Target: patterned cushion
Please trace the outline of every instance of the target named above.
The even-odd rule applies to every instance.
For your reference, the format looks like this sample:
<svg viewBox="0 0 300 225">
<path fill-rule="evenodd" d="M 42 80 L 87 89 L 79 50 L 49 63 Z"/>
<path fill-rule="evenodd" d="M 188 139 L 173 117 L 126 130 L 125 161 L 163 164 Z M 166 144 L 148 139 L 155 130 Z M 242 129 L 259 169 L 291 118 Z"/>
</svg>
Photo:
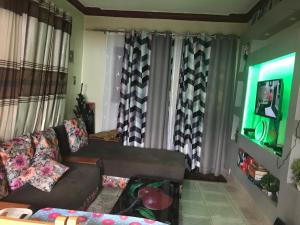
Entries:
<svg viewBox="0 0 300 225">
<path fill-rule="evenodd" d="M 112 176 L 103 175 L 102 178 L 102 185 L 105 187 L 118 188 L 125 189 L 126 186 L 129 180 L 129 178 L 125 178 Z"/>
<path fill-rule="evenodd" d="M 59 179 L 59 178 L 70 168 L 62 164 L 51 159 L 42 159 L 44 160 L 39 160 L 34 162 L 31 167 L 29 167 L 25 172 L 24 170 L 20 177 L 24 182 L 28 182 L 34 187 L 43 191 L 50 192 L 54 186 L 55 184 Z"/>
<path fill-rule="evenodd" d="M 33 142 L 35 147 L 35 151 L 34 160 L 36 161 L 37 157 L 39 159 L 53 159 L 53 160 L 61 162 L 61 156 L 59 150 L 58 144 L 58 140 L 55 131 L 51 128 L 49 128 L 43 131 L 35 132 L 32 136 Z"/>
<path fill-rule="evenodd" d="M 65 120 L 64 123 L 65 128 L 68 135 L 68 139 L 70 148 L 72 152 L 76 152 L 77 151 L 81 148 L 87 145 L 88 145 L 88 134 L 86 130 L 86 127 L 84 123 L 81 119 L 73 119 L 69 120 Z"/>
<path fill-rule="evenodd" d="M 34 154 L 34 151 L 32 146 L 31 139 L 29 135 L 23 135 L 25 136 L 18 137 L 12 140 L 0 144 L 0 153 L 1 161 L 4 166 L 7 177 L 8 182 L 10 190 L 15 190 L 19 188 L 25 184 L 23 180 L 19 178 L 21 173 L 29 168 Z"/>
</svg>

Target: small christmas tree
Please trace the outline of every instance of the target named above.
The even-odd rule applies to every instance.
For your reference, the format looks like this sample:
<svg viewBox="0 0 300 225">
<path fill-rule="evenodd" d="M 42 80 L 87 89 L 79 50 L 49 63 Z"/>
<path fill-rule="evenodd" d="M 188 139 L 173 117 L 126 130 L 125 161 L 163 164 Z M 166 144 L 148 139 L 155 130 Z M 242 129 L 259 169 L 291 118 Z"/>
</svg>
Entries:
<svg viewBox="0 0 300 225">
<path fill-rule="evenodd" d="M 86 101 L 86 99 L 84 95 L 82 94 L 83 84 L 82 82 L 80 93 L 79 92 L 77 99 L 76 97 L 77 105 L 75 105 L 75 109 L 73 111 L 75 115 L 77 118 L 81 118 L 84 122 L 85 123 L 88 134 L 90 134 L 94 133 L 94 112 Z"/>
</svg>

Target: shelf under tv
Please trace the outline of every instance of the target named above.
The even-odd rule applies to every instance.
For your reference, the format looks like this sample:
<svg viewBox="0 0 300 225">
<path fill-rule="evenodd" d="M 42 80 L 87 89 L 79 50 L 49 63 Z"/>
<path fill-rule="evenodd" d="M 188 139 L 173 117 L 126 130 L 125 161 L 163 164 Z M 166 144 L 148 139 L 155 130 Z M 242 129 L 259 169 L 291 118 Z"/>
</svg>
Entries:
<svg viewBox="0 0 300 225">
<path fill-rule="evenodd" d="M 264 145 L 257 141 L 246 136 L 247 135 L 240 134 L 238 140 L 238 145 L 242 148 L 247 150 L 247 152 L 257 160 L 259 164 L 264 165 L 266 169 L 267 169 L 274 175 L 279 177 L 280 175 L 280 171 L 277 167 L 277 158 L 280 157 L 275 154 L 273 149 Z"/>
</svg>

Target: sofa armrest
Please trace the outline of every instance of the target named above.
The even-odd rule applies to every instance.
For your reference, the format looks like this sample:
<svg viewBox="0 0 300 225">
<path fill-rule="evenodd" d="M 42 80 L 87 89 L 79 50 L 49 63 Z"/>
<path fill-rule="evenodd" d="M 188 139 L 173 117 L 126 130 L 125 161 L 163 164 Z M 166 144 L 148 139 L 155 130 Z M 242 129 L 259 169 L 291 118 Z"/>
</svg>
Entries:
<svg viewBox="0 0 300 225">
<path fill-rule="evenodd" d="M 99 160 L 100 159 L 91 157 L 75 156 L 63 156 L 63 160 L 64 162 L 75 163 L 88 164 L 93 165 L 97 165 L 97 163 Z"/>
<path fill-rule="evenodd" d="M 12 202 L 0 201 L 0 209 L 11 208 L 30 208 L 30 205 L 29 204 L 15 203 Z"/>
</svg>

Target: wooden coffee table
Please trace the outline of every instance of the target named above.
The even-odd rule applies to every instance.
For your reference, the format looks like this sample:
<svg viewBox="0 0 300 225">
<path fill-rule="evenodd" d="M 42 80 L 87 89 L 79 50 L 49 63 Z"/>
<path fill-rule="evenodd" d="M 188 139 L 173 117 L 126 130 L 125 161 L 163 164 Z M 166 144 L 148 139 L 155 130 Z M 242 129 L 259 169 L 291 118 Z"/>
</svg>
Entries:
<svg viewBox="0 0 300 225">
<path fill-rule="evenodd" d="M 179 184 L 168 180 L 160 179 L 156 178 L 142 177 L 140 176 L 131 178 L 126 187 L 117 201 L 110 213 L 128 216 L 141 217 L 148 219 L 159 221 L 164 223 L 174 225 L 178 225 L 179 213 L 179 198 L 180 194 L 179 189 Z"/>
</svg>

